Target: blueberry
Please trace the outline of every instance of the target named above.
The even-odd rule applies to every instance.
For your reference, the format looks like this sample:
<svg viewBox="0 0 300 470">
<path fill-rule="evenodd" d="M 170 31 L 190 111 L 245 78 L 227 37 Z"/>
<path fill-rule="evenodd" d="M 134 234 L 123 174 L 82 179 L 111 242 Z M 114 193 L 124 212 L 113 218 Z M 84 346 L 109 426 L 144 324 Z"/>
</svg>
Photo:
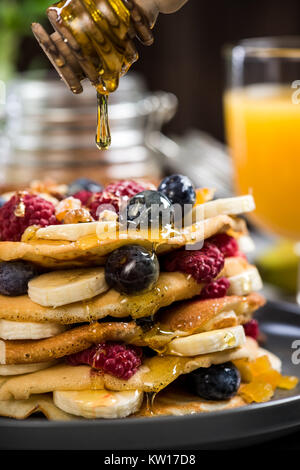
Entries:
<svg viewBox="0 0 300 470">
<path fill-rule="evenodd" d="M 156 228 L 169 223 L 173 224 L 174 217 L 174 213 L 172 205 L 168 198 L 163 194 L 157 191 L 151 190 L 145 190 L 132 197 L 129 201 L 127 207 L 127 219 L 129 228 L 145 228 L 149 227 Z"/>
<path fill-rule="evenodd" d="M 192 390 L 195 394 L 204 399 L 217 401 L 218 400 L 226 400 L 235 395 L 240 385 L 241 379 L 239 371 L 231 362 L 218 365 L 213 365 L 208 368 L 199 368 L 188 375 L 188 379 Z"/>
<path fill-rule="evenodd" d="M 28 283 L 32 278 L 36 277 L 39 273 L 38 269 L 33 264 L 26 262 L 21 261 L 11 262 L 0 262 L 0 294 L 10 296 L 16 296 L 26 294 L 28 289 Z"/>
<path fill-rule="evenodd" d="M 70 183 L 70 184 L 68 188 L 68 196 L 72 196 L 80 191 L 84 190 L 89 191 L 93 193 L 95 193 L 103 191 L 103 187 L 101 185 L 94 181 L 87 178 L 80 178 Z"/>
<path fill-rule="evenodd" d="M 157 257 L 153 251 L 153 253 L 138 245 L 127 245 L 117 249 L 111 253 L 107 260 L 105 268 L 105 276 L 107 284 L 111 287 L 122 293 L 131 294 L 136 294 L 149 289 L 157 282 L 159 275 L 159 263 Z"/>
<path fill-rule="evenodd" d="M 172 204 L 179 204 L 183 208 L 188 204 L 192 206 L 196 203 L 196 195 L 195 190 L 193 184 L 189 178 L 180 174 L 177 174 L 164 178 L 157 189 L 166 196 L 170 200 Z"/>
<path fill-rule="evenodd" d="M 6 202 L 6 200 L 2 197 L 0 195 L 0 209 Z"/>
</svg>

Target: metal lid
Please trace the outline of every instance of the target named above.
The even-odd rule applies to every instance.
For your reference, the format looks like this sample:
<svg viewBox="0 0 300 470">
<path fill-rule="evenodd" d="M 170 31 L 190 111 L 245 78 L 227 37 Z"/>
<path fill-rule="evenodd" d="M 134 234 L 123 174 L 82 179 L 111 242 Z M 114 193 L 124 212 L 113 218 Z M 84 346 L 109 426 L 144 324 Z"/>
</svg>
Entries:
<svg viewBox="0 0 300 470">
<path fill-rule="evenodd" d="M 177 100 L 174 95 L 164 92 L 148 93 L 144 80 L 139 75 L 129 74 L 122 78 L 119 89 L 109 97 L 109 119 L 113 136 L 111 149 L 102 153 L 95 148 L 96 110 L 96 92 L 89 82 L 85 82 L 85 92 L 79 95 L 73 95 L 66 87 L 64 83 L 55 78 L 31 77 L 26 74 L 11 83 L 8 89 L 6 134 L 11 144 L 12 149 L 18 151 L 12 158 L 19 158 L 19 151 L 34 152 L 44 151 L 44 160 L 53 156 L 53 152 L 58 152 L 72 150 L 96 150 L 98 158 L 110 159 L 109 153 L 131 147 L 144 145 L 149 132 L 160 129 L 163 123 L 171 119 L 177 109 Z"/>
</svg>

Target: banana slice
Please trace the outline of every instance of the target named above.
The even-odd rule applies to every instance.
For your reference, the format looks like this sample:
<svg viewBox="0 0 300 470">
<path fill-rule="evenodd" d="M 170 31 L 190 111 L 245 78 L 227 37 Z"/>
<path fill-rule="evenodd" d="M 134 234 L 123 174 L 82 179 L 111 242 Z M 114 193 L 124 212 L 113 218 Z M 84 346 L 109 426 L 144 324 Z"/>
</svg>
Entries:
<svg viewBox="0 0 300 470">
<path fill-rule="evenodd" d="M 227 328 L 205 332 L 175 339 L 168 344 L 168 348 L 166 354 L 181 356 L 194 356 L 222 351 L 229 349 L 235 348 L 244 344 L 246 339 L 243 326 L 239 326 Z"/>
<path fill-rule="evenodd" d="M 4 376 L 19 375 L 31 373 L 44 369 L 45 369 L 56 364 L 56 361 L 53 361 L 49 362 L 40 363 L 26 364 L 22 364 L 4 365 L 0 365 L 0 376 Z"/>
<path fill-rule="evenodd" d="M 115 232 L 118 224 L 116 220 L 109 221 L 105 221 L 73 224 L 51 225 L 47 227 L 38 229 L 35 233 L 36 238 L 55 240 L 76 241 L 81 238 L 90 235 L 97 235 L 100 239 L 103 234 L 110 232 Z"/>
<path fill-rule="evenodd" d="M 7 340 L 36 340 L 40 339 L 47 338 L 57 335 L 65 331 L 66 327 L 62 325 L 54 323 L 39 323 L 23 322 L 11 321 L 0 319 L 0 338 Z"/>
<path fill-rule="evenodd" d="M 228 278 L 230 285 L 227 295 L 236 295 L 241 296 L 246 295 L 254 291 L 258 291 L 258 290 L 262 289 L 263 285 L 259 272 L 255 266 L 250 266 L 252 267 L 243 272 L 234 276 Z"/>
<path fill-rule="evenodd" d="M 220 215 L 235 215 L 250 212 L 255 209 L 255 203 L 252 195 L 246 195 L 242 196 L 230 198 L 218 199 L 204 203 L 198 207 L 198 214 L 205 219 L 211 218 Z"/>
<path fill-rule="evenodd" d="M 104 268 L 88 268 L 84 269 L 77 269 L 61 271 L 55 271 L 39 276 L 28 283 L 28 295 L 32 301 L 42 306 L 51 307 L 56 307 L 91 298 L 107 291 L 109 288 L 105 280 Z"/>
<path fill-rule="evenodd" d="M 119 418 L 123 418 L 138 411 L 141 406 L 143 398 L 143 392 L 136 390 L 130 391 L 114 392 L 107 390 L 101 390 L 97 391 L 91 390 L 86 391 L 54 391 L 53 398 L 55 405 L 62 410 L 70 414 L 90 419 L 101 418 L 110 419 Z"/>
</svg>

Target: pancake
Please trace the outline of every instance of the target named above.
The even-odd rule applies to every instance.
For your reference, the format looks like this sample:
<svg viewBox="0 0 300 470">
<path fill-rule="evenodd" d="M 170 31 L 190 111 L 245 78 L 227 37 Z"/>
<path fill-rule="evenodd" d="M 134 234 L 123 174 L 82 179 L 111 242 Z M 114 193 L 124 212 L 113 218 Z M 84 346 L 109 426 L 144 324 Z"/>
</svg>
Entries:
<svg viewBox="0 0 300 470">
<path fill-rule="evenodd" d="M 147 405 L 146 398 L 140 411 L 130 417 L 137 417 L 161 415 L 182 415 L 201 412 L 217 411 L 221 410 L 232 409 L 246 404 L 241 397 L 236 396 L 226 401 L 218 402 L 210 402 L 186 395 L 181 393 L 177 398 L 177 406 L 174 402 L 176 395 L 171 392 L 164 393 L 164 391 L 155 398 L 151 413 Z M 0 401 L 0 416 L 23 420 L 37 413 L 42 413 L 48 420 L 57 421 L 74 421 L 84 419 L 77 416 L 71 415 L 63 411 L 55 405 L 51 394 L 45 394 L 41 395 L 34 395 L 26 400 L 15 400 L 13 399 Z"/>
<path fill-rule="evenodd" d="M 189 299 L 199 294 L 203 288 L 203 284 L 199 284 L 190 276 L 180 273 L 160 273 L 159 279 L 155 287 L 148 292 L 137 295 L 126 296 L 119 293 L 112 289 L 89 300 L 69 304 L 56 308 L 41 306 L 31 300 L 27 295 L 14 297 L 0 296 L 0 319 L 21 322 L 39 322 L 43 323 L 52 322 L 62 324 L 69 324 L 93 321 L 101 319 L 108 315 L 118 318 L 126 317 L 130 315 L 134 318 L 138 318 L 155 314 L 159 308 L 170 305 L 174 302 L 181 300 Z M 224 267 L 219 276 L 229 277 L 242 272 L 252 266 L 242 257 L 225 258 Z"/>
<path fill-rule="evenodd" d="M 146 317 L 154 314 L 162 307 L 167 306 L 176 301 L 192 298 L 200 293 L 203 285 L 198 283 L 190 276 L 177 272 L 172 273 L 161 273 L 159 279 L 154 288 L 147 292 L 135 295 L 124 295 L 112 289 L 89 300 L 78 302 L 55 308 L 41 306 L 33 302 L 27 295 L 15 297 L 4 296 L 0 295 L 0 319 L 29 322 L 50 322 L 69 325 L 75 323 L 93 322 L 108 316 L 119 318 L 131 316 L 134 318 Z"/>
<path fill-rule="evenodd" d="M 202 300 L 195 299 L 179 303 L 166 309 L 159 315 L 157 319 L 163 331 L 184 332 L 188 333 L 206 331 L 217 328 L 224 328 L 228 326 L 235 326 L 232 324 L 228 325 L 222 324 L 222 316 L 218 317 L 221 313 L 233 311 L 239 318 L 239 324 L 246 323 L 253 312 L 265 304 L 265 298 L 257 293 L 252 293 L 246 296 L 226 296 L 221 298 Z"/>
<path fill-rule="evenodd" d="M 147 400 L 146 398 L 140 411 L 130 417 L 143 417 L 163 415 L 183 415 L 204 412 L 217 411 L 236 408 L 247 404 L 240 396 L 236 396 L 226 401 L 216 402 L 209 402 L 183 392 L 176 395 L 176 392 L 167 390 L 160 393 L 155 399 L 150 411 L 147 405 Z M 26 400 L 15 400 L 13 399 L 0 401 L 0 416 L 22 420 L 27 418 L 37 413 L 42 413 L 48 420 L 55 421 L 69 421 L 82 420 L 82 418 L 64 412 L 53 403 L 52 395 L 50 394 L 34 395 Z"/>
<path fill-rule="evenodd" d="M 135 322 L 123 323 L 95 323 L 75 328 L 53 337 L 40 340 L 28 341 L 0 341 L 0 364 L 33 364 L 60 358 L 86 349 L 93 345 L 107 341 L 125 341 L 130 342 L 133 338 L 142 334 L 142 329 L 137 326 Z"/>
<path fill-rule="evenodd" d="M 237 395 L 228 400 L 220 401 L 207 401 L 187 392 L 184 387 L 179 388 L 171 385 L 167 389 L 163 390 L 156 396 L 151 405 L 145 399 L 141 410 L 131 417 L 149 417 L 165 415 L 172 415 L 179 416 L 204 412 L 211 412 L 237 408 L 248 404 L 238 395 Z"/>
<path fill-rule="evenodd" d="M 79 418 L 64 412 L 54 405 L 51 393 L 50 394 L 36 395 L 32 397 L 27 400 L 8 400 L 0 401 L 0 416 L 18 419 L 25 419 L 32 415 L 36 413 L 41 413 L 50 420 L 65 421 L 75 420 L 76 419 L 81 419 Z"/>
<path fill-rule="evenodd" d="M 91 367 L 82 365 L 78 366 L 73 366 L 62 364 L 40 371 L 22 376 L 0 379 L 0 400 L 21 399 L 26 399 L 35 394 L 47 393 L 55 390 L 70 391 L 106 389 L 118 391 L 127 390 L 141 390 L 147 392 L 159 392 L 182 374 L 186 374 L 200 367 L 208 367 L 213 364 L 219 364 L 238 359 L 247 358 L 251 360 L 256 359 L 259 349 L 257 343 L 248 337 L 246 343 L 240 348 L 193 357 L 157 356 L 145 359 L 142 365 L 134 375 L 129 380 L 125 381 L 108 374 L 93 372 Z"/>
<path fill-rule="evenodd" d="M 4 261 L 23 260 L 32 262 L 42 267 L 55 269 L 97 265 L 104 265 L 108 254 L 120 247 L 127 244 L 139 244 L 151 250 L 154 248 L 157 254 L 163 254 L 171 250 L 177 249 L 187 244 L 194 244 L 201 240 L 208 238 L 219 232 L 223 232 L 229 229 L 239 232 L 244 232 L 244 222 L 226 215 L 221 215 L 199 222 L 196 227 L 193 226 L 188 229 L 182 230 L 180 234 L 171 238 L 152 240 L 147 239 L 144 233 L 138 234 L 133 238 L 126 234 L 122 234 L 123 238 L 113 239 L 98 239 L 96 235 L 85 237 L 74 242 L 37 239 L 29 240 L 25 242 L 0 242 L 0 259 Z"/>
<path fill-rule="evenodd" d="M 237 395 L 228 400 L 222 401 L 207 401 L 195 396 L 186 391 L 184 386 L 176 384 L 171 384 L 165 389 L 159 392 L 151 402 L 151 404 L 146 396 L 142 408 L 131 417 L 150 417 L 162 415 L 174 415 L 178 416 L 203 412 L 208 412 L 232 409 L 247 405 L 241 396 Z M 26 400 L 17 400 L 13 399 L 0 401 L 0 415 L 12 418 L 21 419 L 25 419 L 32 414 L 39 412 L 43 413 L 49 420 L 62 420 L 67 421 L 81 419 L 72 415 L 65 413 L 54 405 L 51 394 L 33 395 Z M 281 362 L 279 358 L 273 354 L 261 348 L 257 348 L 256 356 L 267 355 L 271 362 L 273 368 L 279 372 L 281 371 Z M 4 382 L 2 377 L 0 384 Z"/>
<path fill-rule="evenodd" d="M 161 272 L 155 287 L 135 295 L 126 295 L 106 286 L 97 290 L 85 284 L 79 269 L 105 265 L 109 255 L 122 246 L 136 244 L 144 247 L 158 255 L 161 267 L 165 265 L 164 255 L 177 249 L 200 250 L 205 240 L 219 233 L 224 233 L 237 239 L 248 233 L 245 220 L 221 213 L 239 214 L 254 207 L 252 196 L 236 200 L 215 201 L 201 207 L 203 202 L 199 195 L 191 213 L 191 225 L 181 229 L 167 223 L 160 229 L 149 234 L 147 230 L 123 232 L 115 215 L 102 213 L 99 221 L 52 225 L 44 227 L 32 226 L 26 229 L 20 242 L 0 242 L 0 262 L 21 260 L 34 263 L 48 276 L 32 282 L 29 296 L 0 296 L 0 321 L 15 322 L 22 331 L 15 325 L 8 324 L 9 335 L 2 329 L 0 343 L 0 415 L 23 419 L 39 411 L 50 419 L 65 420 L 78 419 L 58 409 L 53 402 L 52 392 L 78 392 L 66 398 L 68 405 L 67 411 L 82 414 L 79 402 L 85 406 L 98 406 L 101 397 L 127 391 L 126 395 L 138 395 L 141 399 L 144 391 L 147 399 L 137 416 L 149 416 L 148 398 L 158 395 L 150 412 L 159 415 L 178 415 L 235 408 L 246 405 L 240 394 L 221 402 L 206 401 L 192 395 L 186 390 L 188 383 L 184 376 L 199 368 L 240 360 L 241 367 L 246 366 L 244 360 L 252 361 L 265 354 L 278 372 L 282 364 L 277 357 L 259 348 L 256 341 L 245 336 L 244 323 L 250 320 L 255 310 L 265 303 L 263 297 L 253 291 L 260 290 L 261 282 L 257 269 L 249 263 L 242 253 L 241 245 L 226 236 L 214 240 L 221 251 L 235 253 L 241 256 L 226 257 L 222 271 L 214 279 L 227 278 L 230 286 L 225 297 L 201 300 L 201 292 L 205 287 L 207 296 L 213 286 L 198 282 L 190 275 L 178 272 Z M 88 365 L 73 366 L 65 357 L 102 343 L 106 346 L 98 354 L 99 364 L 103 358 L 100 354 L 107 354 L 105 365 L 99 371 Z M 144 347 L 140 367 L 136 368 L 133 355 L 140 355 L 127 345 L 125 353 L 123 344 Z M 81 215 L 68 211 L 57 211 L 65 221 L 80 219 Z M 24 217 L 27 207 L 20 198 L 20 204 L 13 209 L 15 217 Z M 74 297 L 70 278 L 76 277 L 82 289 Z M 116 400 L 108 405 L 114 408 L 112 416 L 118 417 Z M 42 332 L 34 333 L 32 323 L 40 325 Z M 46 336 L 51 324 L 57 325 L 58 329 Z M 115 377 L 119 370 L 128 380 Z M 181 383 L 184 388 L 178 394 L 176 389 Z M 129 402 L 126 402 L 126 413 L 130 412 Z M 211 198 L 213 194 L 210 190 L 205 197 Z M 49 284 L 49 270 L 53 282 Z M 97 362 L 93 354 L 88 356 Z M 63 402 L 55 402 L 64 408 Z M 132 414 L 139 408 L 131 408 Z M 63 292 L 60 300 L 58 291 Z"/>
<path fill-rule="evenodd" d="M 215 299 L 186 301 L 178 304 L 157 315 L 157 320 L 153 327 L 146 331 L 134 322 L 94 322 L 90 324 L 79 326 L 52 337 L 38 340 L 26 341 L 6 341 L 0 340 L 0 364 L 32 364 L 60 358 L 86 349 L 93 345 L 107 341 L 121 341 L 140 346 L 148 346 L 153 349 L 164 351 L 165 346 L 176 336 L 185 336 L 196 333 L 235 326 L 242 324 L 250 319 L 254 311 L 264 303 L 263 297 L 254 293 L 247 296 L 229 296 L 219 299 Z"/>
</svg>

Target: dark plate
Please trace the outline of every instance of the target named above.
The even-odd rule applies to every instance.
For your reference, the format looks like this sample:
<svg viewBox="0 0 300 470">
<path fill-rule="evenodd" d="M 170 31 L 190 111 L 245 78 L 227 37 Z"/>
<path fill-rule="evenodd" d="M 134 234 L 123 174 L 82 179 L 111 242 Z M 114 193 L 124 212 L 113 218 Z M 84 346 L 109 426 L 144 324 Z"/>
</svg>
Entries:
<svg viewBox="0 0 300 470">
<path fill-rule="evenodd" d="M 266 441 L 300 429 L 300 385 L 290 392 L 280 392 L 268 403 L 251 405 L 237 409 L 196 415 L 177 417 L 136 418 L 120 420 L 107 420 L 81 421 L 69 423 L 49 422 L 43 419 L 33 418 L 23 421 L 0 418 L 0 449 L 77 449 L 91 450 L 100 449 L 109 450 L 152 449 L 211 449 L 234 448 Z M 292 364 L 292 354 L 296 352 L 291 343 L 300 338 L 300 316 L 297 310 L 285 310 L 281 305 L 270 303 L 267 307 L 263 308 L 258 316 L 263 331 L 268 337 L 267 348 L 282 358 L 284 373 L 300 376 L 300 365 Z"/>
</svg>

